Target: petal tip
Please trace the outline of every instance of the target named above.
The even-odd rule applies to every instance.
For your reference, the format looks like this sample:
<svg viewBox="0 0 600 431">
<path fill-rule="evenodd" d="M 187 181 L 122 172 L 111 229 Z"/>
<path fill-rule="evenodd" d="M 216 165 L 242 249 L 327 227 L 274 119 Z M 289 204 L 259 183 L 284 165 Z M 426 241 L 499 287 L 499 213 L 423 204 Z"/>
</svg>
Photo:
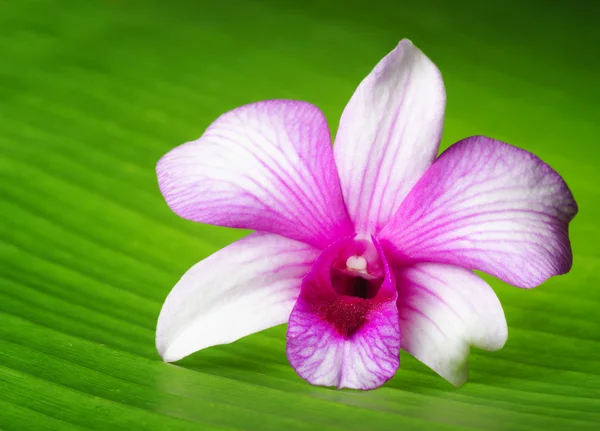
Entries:
<svg viewBox="0 0 600 431">
<path fill-rule="evenodd" d="M 454 368 L 450 368 L 449 370 L 445 370 L 445 372 L 439 372 L 435 370 L 438 374 L 456 388 L 463 386 L 468 380 L 469 376 L 469 353 L 463 359 L 462 363 L 456 364 Z"/>
<path fill-rule="evenodd" d="M 158 320 L 155 339 L 155 346 L 158 354 L 164 362 L 169 363 L 175 362 L 182 359 L 192 353 L 188 351 L 178 342 L 177 338 L 169 334 L 169 328 L 165 321 L 167 319 L 162 310 Z"/>
<path fill-rule="evenodd" d="M 487 351 L 497 351 L 502 349 L 505 345 L 508 339 L 508 328 L 504 316 L 502 316 L 502 320 L 505 322 L 503 326 L 498 328 L 495 332 L 488 336 L 487 340 L 480 340 L 470 343 L 470 345 Z"/>
<path fill-rule="evenodd" d="M 167 357 L 169 356 L 165 356 L 159 353 L 159 355 L 164 363 L 172 363 L 177 361 L 178 359 Z"/>
<path fill-rule="evenodd" d="M 156 348 L 158 353 L 162 360 L 166 363 L 170 363 L 175 362 L 182 359 L 189 355 L 173 349 L 173 346 L 168 346 L 163 343 L 157 342 Z"/>
<path fill-rule="evenodd" d="M 404 38 L 400 40 L 398 44 L 399 47 L 407 46 L 412 47 L 410 46 L 414 47 L 414 43 L 409 39 L 408 38 Z"/>
<path fill-rule="evenodd" d="M 464 386 L 468 379 L 468 374 L 464 379 L 462 378 L 454 380 L 448 380 L 448 381 L 453 387 L 458 388 Z"/>
</svg>

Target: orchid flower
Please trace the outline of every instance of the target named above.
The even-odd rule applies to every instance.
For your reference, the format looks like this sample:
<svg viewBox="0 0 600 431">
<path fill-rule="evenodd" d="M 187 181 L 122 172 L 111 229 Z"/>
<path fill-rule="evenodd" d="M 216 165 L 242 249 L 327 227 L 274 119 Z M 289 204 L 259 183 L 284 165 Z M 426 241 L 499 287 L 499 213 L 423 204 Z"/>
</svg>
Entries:
<svg viewBox="0 0 600 431">
<path fill-rule="evenodd" d="M 315 385 L 370 389 L 380 386 L 396 373 L 402 348 L 456 386 L 467 381 L 469 346 L 492 351 L 502 348 L 507 338 L 507 325 L 502 307 L 492 288 L 472 271 L 479 270 L 521 288 L 533 288 L 552 276 L 567 273 L 573 264 L 567 226 L 578 210 L 572 195 L 561 176 L 534 154 L 484 136 L 469 137 L 454 144 L 437 157 L 442 132 L 446 96 L 441 76 L 435 65 L 408 40 L 402 40 L 360 84 L 342 114 L 333 149 L 327 123 L 319 108 L 305 102 L 285 100 L 264 101 L 243 106 L 218 117 L 198 140 L 177 147 L 164 156 L 156 166 L 160 189 L 171 209 L 181 217 L 198 222 L 257 231 L 195 264 L 181 279 L 167 297 L 159 317 L 156 338 L 158 351 L 166 362 L 176 361 L 204 348 L 229 342 L 276 325 L 288 323 L 286 353 L 291 365 L 302 378 Z"/>
</svg>

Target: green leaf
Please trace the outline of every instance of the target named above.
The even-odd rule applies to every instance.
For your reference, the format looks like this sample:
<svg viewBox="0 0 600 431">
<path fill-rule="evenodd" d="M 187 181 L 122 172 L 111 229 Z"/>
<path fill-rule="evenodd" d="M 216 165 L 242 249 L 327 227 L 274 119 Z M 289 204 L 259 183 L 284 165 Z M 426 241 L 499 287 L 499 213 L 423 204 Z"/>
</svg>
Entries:
<svg viewBox="0 0 600 431">
<path fill-rule="evenodd" d="M 439 0 L 399 1 L 302 1 L 19 0 L 0 3 L 0 430 L 53 430 L 330 430 L 594 430 L 600 423 L 599 233 L 600 207 L 597 143 L 599 111 L 597 5 L 575 1 L 551 6 L 541 1 L 443 2 Z M 449 95 L 444 147 L 467 135 L 486 134 L 535 152 L 564 175 L 581 207 L 571 229 L 576 262 L 571 273 L 526 292 L 487 277 L 504 303 L 510 334 L 506 348 L 495 353 L 472 351 L 470 382 L 457 390 L 405 353 L 397 376 L 378 391 L 362 392 L 311 387 L 295 374 L 285 360 L 285 328 L 278 327 L 228 345 L 206 349 L 174 365 L 161 362 L 154 348 L 154 328 L 162 302 L 177 279 L 194 263 L 245 234 L 181 220 L 168 209 L 157 188 L 153 165 L 170 148 L 199 136 L 217 115 L 242 104 L 271 97 L 309 100 L 322 108 L 333 126 L 354 89 L 375 63 L 403 37 L 410 38 L 441 67 Z"/>
</svg>

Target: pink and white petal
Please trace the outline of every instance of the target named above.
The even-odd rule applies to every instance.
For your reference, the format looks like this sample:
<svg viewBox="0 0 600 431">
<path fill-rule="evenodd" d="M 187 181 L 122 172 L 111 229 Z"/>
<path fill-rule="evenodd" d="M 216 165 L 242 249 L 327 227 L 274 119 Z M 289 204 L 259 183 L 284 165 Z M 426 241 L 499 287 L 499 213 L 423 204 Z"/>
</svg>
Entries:
<svg viewBox="0 0 600 431">
<path fill-rule="evenodd" d="M 390 53 L 379 62 L 374 69 L 361 83 L 343 112 L 334 146 L 334 153 L 340 176 L 345 202 L 358 232 L 368 234 L 377 233 L 396 211 L 404 198 L 437 156 L 442 132 L 446 96 L 440 72 L 434 64 L 406 38 Z"/>
<path fill-rule="evenodd" d="M 201 349 L 216 345 L 229 343 L 245 336 L 286 322 L 299 294 L 302 280 L 319 254 L 319 250 L 300 242 L 272 234 L 255 233 L 222 249 L 193 266 L 181 279 L 169 294 L 162 308 L 158 321 L 156 336 L 156 343 L 159 354 L 167 362 L 173 362 Z"/>
<path fill-rule="evenodd" d="M 255 103 L 238 108 L 219 117 L 199 139 L 176 148 L 164 156 L 157 165 L 159 186 L 169 206 L 180 216 L 195 221 L 209 224 L 271 232 L 323 248 L 340 236 L 353 233 L 353 226 L 346 211 L 333 156 L 328 125 L 320 110 L 309 103 L 285 100 L 273 100 Z"/>
<path fill-rule="evenodd" d="M 460 141 L 445 151 L 415 186 L 393 218 L 378 236 L 388 255 L 392 255 L 396 262 L 428 261 L 445 263 L 486 272 L 518 287 L 530 288 L 538 285 L 550 277 L 568 272 L 572 264 L 572 254 L 568 234 L 568 224 L 577 212 L 577 206 L 568 187 L 560 175 L 535 155 L 502 142 L 481 136 L 475 136 Z"/>
<path fill-rule="evenodd" d="M 391 378 L 399 367 L 400 333 L 396 302 L 397 296 L 393 276 L 378 243 L 374 241 L 383 263 L 385 277 L 375 297 L 367 299 L 337 294 L 332 284 L 330 271 L 332 263 L 340 251 L 351 245 L 353 238 L 342 238 L 327 248 L 317 260 L 303 281 L 301 293 L 289 318 L 286 351 L 291 365 L 302 378 L 315 385 L 332 386 L 366 390 L 378 387 Z"/>
<path fill-rule="evenodd" d="M 367 322 L 349 338 L 341 337 L 330 324 L 314 311 L 314 305 L 301 297 L 290 315 L 287 338 L 287 356 L 292 366 L 300 376 L 313 385 L 331 386 L 367 390 L 380 386 L 394 375 L 399 366 L 400 334 L 397 309 L 394 301 L 384 302 L 368 313 Z"/>
<path fill-rule="evenodd" d="M 501 304 L 491 287 L 479 277 L 469 270 L 454 266 L 432 263 L 423 263 L 397 271 L 398 306 L 402 339 L 402 348 L 454 385 L 460 386 L 467 380 L 469 347 L 473 346 L 490 351 L 501 349 L 507 340 L 507 325 Z"/>
</svg>

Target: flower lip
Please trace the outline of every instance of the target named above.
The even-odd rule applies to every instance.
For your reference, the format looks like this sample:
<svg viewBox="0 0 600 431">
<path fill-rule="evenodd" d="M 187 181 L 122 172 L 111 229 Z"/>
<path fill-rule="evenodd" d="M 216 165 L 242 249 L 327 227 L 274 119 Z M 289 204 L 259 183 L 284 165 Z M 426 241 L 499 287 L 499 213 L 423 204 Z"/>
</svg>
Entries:
<svg viewBox="0 0 600 431">
<path fill-rule="evenodd" d="M 376 305 L 374 301 L 358 297 L 346 296 L 341 296 L 335 300 L 319 306 L 318 313 L 330 324 L 336 329 L 337 333 L 345 338 L 350 338 L 367 322 L 369 313 Z"/>
<path fill-rule="evenodd" d="M 376 238 L 362 239 L 351 236 L 340 239 L 323 251 L 303 281 L 300 295 L 289 318 L 286 352 L 291 365 L 301 377 L 313 384 L 329 386 L 371 389 L 382 384 L 392 377 L 398 367 L 401 338 L 400 334 L 395 281 L 384 254 Z"/>
</svg>

